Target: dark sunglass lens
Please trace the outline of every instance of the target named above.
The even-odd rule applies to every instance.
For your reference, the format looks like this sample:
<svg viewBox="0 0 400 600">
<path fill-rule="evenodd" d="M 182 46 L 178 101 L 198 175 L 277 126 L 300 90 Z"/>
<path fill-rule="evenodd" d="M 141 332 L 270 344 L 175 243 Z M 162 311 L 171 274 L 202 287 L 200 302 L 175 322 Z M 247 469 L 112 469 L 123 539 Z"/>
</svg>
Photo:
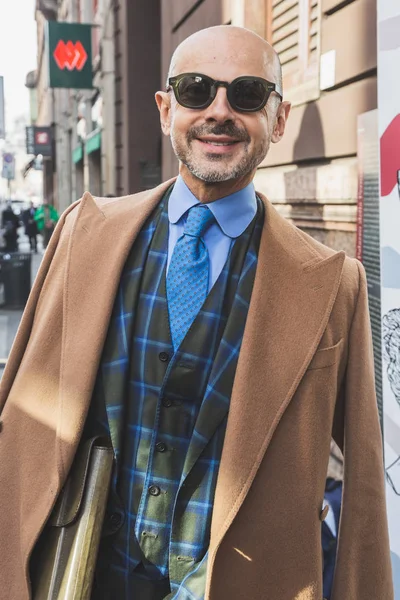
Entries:
<svg viewBox="0 0 400 600">
<path fill-rule="evenodd" d="M 178 101 L 182 103 L 185 106 L 193 108 L 200 107 L 206 104 L 210 97 L 210 82 L 200 76 L 186 76 L 181 79 L 178 85 Z"/>
<path fill-rule="evenodd" d="M 268 92 L 262 83 L 256 80 L 249 79 L 247 80 L 240 80 L 234 85 L 233 94 L 233 99 L 237 108 L 240 110 L 256 110 L 263 105 L 268 94 Z"/>
</svg>

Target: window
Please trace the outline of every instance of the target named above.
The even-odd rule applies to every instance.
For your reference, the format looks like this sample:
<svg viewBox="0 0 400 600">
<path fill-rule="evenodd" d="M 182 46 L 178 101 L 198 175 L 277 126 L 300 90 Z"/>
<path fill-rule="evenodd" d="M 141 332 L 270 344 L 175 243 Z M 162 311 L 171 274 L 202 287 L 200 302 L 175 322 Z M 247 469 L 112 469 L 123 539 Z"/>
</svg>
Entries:
<svg viewBox="0 0 400 600">
<path fill-rule="evenodd" d="M 279 54 L 283 70 L 284 92 L 285 99 L 291 100 L 295 105 L 318 98 L 319 94 L 319 44 L 321 0 L 267 0 L 267 37 Z"/>
<path fill-rule="evenodd" d="M 99 16 L 98 12 L 99 8 L 98 4 L 98 0 L 92 0 L 92 17 L 93 21 L 96 25 L 92 29 L 92 47 L 93 59 L 95 59 L 99 56 L 100 50 L 100 27 L 96 26 L 99 22 Z"/>
</svg>

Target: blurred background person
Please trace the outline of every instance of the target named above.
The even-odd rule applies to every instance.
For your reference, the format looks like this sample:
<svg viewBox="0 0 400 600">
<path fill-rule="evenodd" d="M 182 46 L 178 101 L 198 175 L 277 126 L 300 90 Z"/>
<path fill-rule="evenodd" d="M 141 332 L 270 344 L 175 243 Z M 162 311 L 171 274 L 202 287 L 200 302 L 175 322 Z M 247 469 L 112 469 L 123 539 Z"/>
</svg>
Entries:
<svg viewBox="0 0 400 600">
<path fill-rule="evenodd" d="M 46 248 L 53 232 L 56 224 L 59 218 L 57 210 L 45 200 L 42 205 L 36 212 L 34 219 L 37 225 L 38 230 L 42 234 L 43 238 L 43 247 Z"/>
<path fill-rule="evenodd" d="M 7 205 L 2 214 L 2 224 L 3 234 L 5 242 L 5 252 L 14 252 L 18 251 L 18 231 L 19 221 L 18 216 L 14 213 L 11 202 L 8 202 Z"/>
<path fill-rule="evenodd" d="M 35 220 L 35 215 L 37 211 L 32 201 L 30 207 L 23 212 L 22 219 L 23 223 L 25 227 L 25 234 L 28 236 L 31 250 L 36 253 L 37 251 L 37 238 L 38 228 L 37 223 Z"/>
</svg>

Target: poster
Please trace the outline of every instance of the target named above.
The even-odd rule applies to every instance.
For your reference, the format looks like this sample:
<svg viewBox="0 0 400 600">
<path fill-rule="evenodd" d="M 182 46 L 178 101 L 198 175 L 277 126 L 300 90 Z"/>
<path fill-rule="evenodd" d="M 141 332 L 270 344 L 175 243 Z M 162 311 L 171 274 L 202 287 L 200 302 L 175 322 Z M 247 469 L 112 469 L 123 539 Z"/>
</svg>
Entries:
<svg viewBox="0 0 400 600">
<path fill-rule="evenodd" d="M 395 599 L 400 600 L 400 79 L 397 75 L 399 70 L 400 58 L 400 2 L 389 0 L 378 0 L 378 123 L 380 143 L 380 226 L 381 272 L 382 346 L 382 377 L 385 467 L 388 517 L 395 591 Z"/>
</svg>

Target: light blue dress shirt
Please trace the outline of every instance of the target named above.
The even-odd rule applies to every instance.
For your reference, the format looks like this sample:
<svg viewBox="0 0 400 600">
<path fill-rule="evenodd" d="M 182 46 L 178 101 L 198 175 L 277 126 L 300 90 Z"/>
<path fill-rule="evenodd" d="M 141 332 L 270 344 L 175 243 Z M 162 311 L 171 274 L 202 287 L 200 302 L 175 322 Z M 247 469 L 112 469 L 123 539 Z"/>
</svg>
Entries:
<svg viewBox="0 0 400 600">
<path fill-rule="evenodd" d="M 213 214 L 216 221 L 209 227 L 204 236 L 204 240 L 209 254 L 210 264 L 209 291 L 216 281 L 224 266 L 234 239 L 238 237 L 245 231 L 257 212 L 257 203 L 254 185 L 251 183 L 239 191 L 210 203 L 206 204 Z M 188 210 L 195 205 L 200 203 L 184 182 L 183 178 L 179 176 L 171 193 L 168 206 L 169 234 L 167 272 L 176 242 L 182 236 Z"/>
</svg>

